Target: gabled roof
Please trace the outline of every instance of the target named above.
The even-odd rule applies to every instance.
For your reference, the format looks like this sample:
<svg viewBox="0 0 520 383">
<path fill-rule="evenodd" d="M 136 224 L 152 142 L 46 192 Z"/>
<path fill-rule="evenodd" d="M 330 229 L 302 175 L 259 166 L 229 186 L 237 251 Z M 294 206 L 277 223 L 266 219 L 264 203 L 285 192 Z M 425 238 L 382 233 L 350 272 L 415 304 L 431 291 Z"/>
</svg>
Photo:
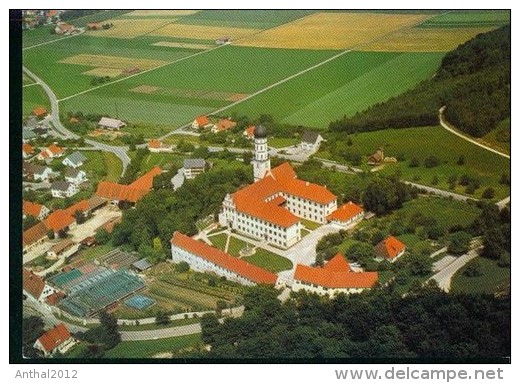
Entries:
<svg viewBox="0 0 520 383">
<path fill-rule="evenodd" d="M 73 25 L 66 23 L 58 23 L 57 26 L 60 29 L 64 32 L 71 32 L 75 29 Z"/>
<path fill-rule="evenodd" d="M 82 170 L 73 168 L 71 167 L 66 167 L 64 171 L 64 176 L 70 178 L 75 178 L 80 174 L 78 173 L 83 172 Z"/>
<path fill-rule="evenodd" d="M 55 305 L 59 303 L 65 296 L 65 295 L 63 292 L 59 291 L 57 291 L 46 297 L 46 300 L 47 304 L 51 305 Z"/>
<path fill-rule="evenodd" d="M 59 181 L 54 181 L 51 185 L 51 189 L 54 190 L 63 191 L 67 191 L 69 188 L 71 184 L 69 182 L 58 180 Z"/>
<path fill-rule="evenodd" d="M 43 222 L 39 222 L 39 223 L 24 231 L 22 236 L 23 240 L 23 247 L 28 246 L 38 241 L 47 236 L 48 228 Z"/>
<path fill-rule="evenodd" d="M 54 327 L 45 333 L 37 340 L 47 352 L 52 352 L 56 348 L 71 338 L 71 335 L 69 331 L 63 323 L 61 323 Z"/>
<path fill-rule="evenodd" d="M 64 151 L 62 148 L 55 144 L 51 144 L 47 149 L 47 151 L 51 153 L 54 156 L 58 155 L 63 153 Z"/>
<path fill-rule="evenodd" d="M 320 135 L 319 133 L 311 131 L 305 131 L 302 135 L 302 141 L 311 144 L 315 144 L 318 139 L 318 138 Z"/>
<path fill-rule="evenodd" d="M 146 258 L 143 258 L 133 263 L 132 266 L 141 271 L 145 270 L 153 266 L 152 265 Z"/>
<path fill-rule="evenodd" d="M 81 200 L 65 209 L 64 211 L 68 214 L 73 217 L 75 217 L 76 210 L 77 211 L 84 212 L 88 210 L 89 210 L 89 202 L 86 200 Z"/>
<path fill-rule="evenodd" d="M 183 167 L 186 169 L 197 168 L 204 168 L 205 166 L 205 160 L 201 158 L 198 158 L 194 159 L 185 159 L 183 163 Z"/>
<path fill-rule="evenodd" d="M 252 282 L 262 284 L 275 284 L 277 280 L 277 275 L 259 267 L 232 256 L 202 242 L 194 240 L 194 239 L 176 231 L 171 240 L 172 245 L 183 249 L 195 255 L 234 273 L 252 281 Z"/>
<path fill-rule="evenodd" d="M 49 251 L 53 252 L 57 254 L 61 252 L 71 246 L 75 244 L 74 243 L 71 239 L 65 239 L 52 246 Z"/>
<path fill-rule="evenodd" d="M 347 221 L 354 217 L 363 212 L 363 209 L 359 206 L 351 201 L 343 205 L 326 217 L 328 220 Z"/>
<path fill-rule="evenodd" d="M 22 146 L 22 150 L 25 154 L 30 155 L 28 154 L 33 154 L 35 152 L 34 148 L 30 145 L 26 143 L 23 143 Z"/>
<path fill-rule="evenodd" d="M 24 162 L 23 167 L 24 171 L 31 174 L 43 174 L 46 170 L 50 171 L 51 169 L 47 167 L 42 166 L 37 164 L 26 162 Z"/>
<path fill-rule="evenodd" d="M 32 112 L 32 114 L 38 117 L 42 116 L 47 115 L 47 112 L 45 108 L 41 106 L 37 106 L 39 107 L 34 108 Z"/>
<path fill-rule="evenodd" d="M 156 139 L 153 139 L 148 142 L 148 146 L 149 148 L 153 148 L 157 149 L 162 147 L 162 143 L 161 141 Z"/>
<path fill-rule="evenodd" d="M 112 200 L 124 200 L 135 203 L 136 202 L 150 191 L 153 185 L 153 178 L 162 172 L 159 167 L 155 167 L 129 185 L 123 185 L 112 182 L 104 181 L 100 182 L 97 187 L 96 196 L 103 197 Z"/>
<path fill-rule="evenodd" d="M 45 226 L 49 229 L 52 229 L 55 233 L 66 228 L 76 221 L 69 213 L 64 210 L 56 210 L 47 217 L 44 221 Z"/>
<path fill-rule="evenodd" d="M 115 225 L 119 224 L 122 220 L 122 217 L 120 216 L 116 217 L 114 217 L 112 218 L 96 229 L 96 232 L 101 229 L 105 229 L 108 233 L 112 233 L 113 229 L 114 229 Z"/>
<path fill-rule="evenodd" d="M 406 249 L 406 245 L 393 236 L 390 236 L 385 239 L 376 245 L 374 249 L 377 255 L 381 257 L 393 259 L 400 253 Z"/>
<path fill-rule="evenodd" d="M 23 277 L 22 275 L 23 283 L 23 288 L 27 293 L 31 294 L 34 298 L 39 299 L 44 289 L 45 285 L 43 278 L 35 274 L 31 271 L 23 267 Z"/>
<path fill-rule="evenodd" d="M 349 265 L 342 255 L 338 253 L 335 257 L 328 262 L 324 267 L 311 267 L 306 265 L 298 264 L 295 271 L 294 279 L 320 286 L 328 288 L 370 288 L 374 286 L 378 279 L 378 272 L 352 272 Z"/>
<path fill-rule="evenodd" d="M 237 123 L 231 120 L 227 119 L 220 119 L 216 125 L 217 132 L 218 131 L 222 131 L 234 128 L 237 124 Z"/>
<path fill-rule="evenodd" d="M 126 125 L 123 121 L 116 119 L 106 117 L 102 117 L 98 123 L 98 125 L 117 129 L 122 127 Z"/>
<path fill-rule="evenodd" d="M 254 135 L 255 127 L 256 126 L 252 125 L 248 127 L 244 130 L 244 135 L 248 137 L 249 138 L 254 138 Z"/>
<path fill-rule="evenodd" d="M 44 205 L 25 200 L 23 202 L 23 214 L 31 216 L 38 218 Z"/>
<path fill-rule="evenodd" d="M 81 152 L 77 151 L 75 151 L 66 157 L 65 159 L 67 159 L 73 163 L 77 165 L 84 163 L 87 159 Z"/>
<path fill-rule="evenodd" d="M 199 126 L 200 127 L 204 127 L 204 126 L 209 124 L 209 120 L 207 116 L 203 115 L 199 116 L 198 116 L 195 120 Z"/>
</svg>

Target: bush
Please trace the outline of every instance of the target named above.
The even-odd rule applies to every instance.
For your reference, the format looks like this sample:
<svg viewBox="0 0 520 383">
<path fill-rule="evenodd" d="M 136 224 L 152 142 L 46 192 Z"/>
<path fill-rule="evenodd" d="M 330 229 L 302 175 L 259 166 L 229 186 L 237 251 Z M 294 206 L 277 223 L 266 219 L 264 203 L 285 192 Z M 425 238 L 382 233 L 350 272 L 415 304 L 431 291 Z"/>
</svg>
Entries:
<svg viewBox="0 0 520 383">
<path fill-rule="evenodd" d="M 478 261 L 473 263 L 472 263 L 464 270 L 463 275 L 464 275 L 471 278 L 473 277 L 477 277 L 483 275 L 482 267 L 480 263 Z"/>
<path fill-rule="evenodd" d="M 482 198 L 489 199 L 490 199 L 494 198 L 495 194 L 495 192 L 493 188 L 489 187 L 484 190 L 482 194 Z"/>
<path fill-rule="evenodd" d="M 181 262 L 175 265 L 175 270 L 180 273 L 184 273 L 189 271 L 190 269 L 190 267 L 188 263 L 184 261 Z"/>
<path fill-rule="evenodd" d="M 419 167 L 420 163 L 418 159 L 416 157 L 412 157 L 409 163 L 409 167 L 413 168 L 414 167 Z"/>
<path fill-rule="evenodd" d="M 424 166 L 427 168 L 431 168 L 439 166 L 440 162 L 440 161 L 436 156 L 432 155 L 430 156 L 428 156 L 424 161 Z"/>
<path fill-rule="evenodd" d="M 464 155 L 461 155 L 458 159 L 456 163 L 456 164 L 460 166 L 465 164 L 465 159 Z"/>
<path fill-rule="evenodd" d="M 171 321 L 171 320 L 167 313 L 162 311 L 159 311 L 157 314 L 155 321 L 157 325 L 166 325 L 170 323 Z"/>
</svg>

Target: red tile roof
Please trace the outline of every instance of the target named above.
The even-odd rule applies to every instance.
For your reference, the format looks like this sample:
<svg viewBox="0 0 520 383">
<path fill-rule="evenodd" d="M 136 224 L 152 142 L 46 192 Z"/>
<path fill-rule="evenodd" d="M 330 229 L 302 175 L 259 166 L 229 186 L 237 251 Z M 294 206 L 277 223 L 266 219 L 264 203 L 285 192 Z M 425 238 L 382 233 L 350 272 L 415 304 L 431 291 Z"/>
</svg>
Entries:
<svg viewBox="0 0 520 383">
<path fill-rule="evenodd" d="M 39 223 L 24 231 L 22 236 L 23 240 L 23 247 L 29 246 L 47 236 L 48 228 L 43 222 L 39 222 Z"/>
<path fill-rule="evenodd" d="M 45 108 L 41 106 L 37 106 L 39 107 L 34 108 L 32 112 L 32 114 L 38 117 L 42 117 L 48 114 Z"/>
<path fill-rule="evenodd" d="M 25 200 L 23 202 L 23 214 L 37 218 L 38 218 L 40 214 L 43 207 L 43 205 L 29 201 Z"/>
<path fill-rule="evenodd" d="M 283 196 L 280 195 L 274 198 L 274 199 L 269 201 L 269 203 L 279 206 L 283 204 L 287 201 Z"/>
<path fill-rule="evenodd" d="M 141 177 L 136 180 L 132 183 L 128 185 L 123 185 L 112 182 L 104 181 L 100 182 L 97 187 L 96 196 L 103 197 L 112 200 L 117 200 L 119 201 L 124 200 L 135 203 L 149 192 L 153 185 L 153 178 L 157 175 L 161 173 L 161 169 L 158 167 L 154 167 L 154 168 Z"/>
<path fill-rule="evenodd" d="M 248 126 L 244 131 L 244 135 L 248 137 L 249 138 L 253 138 L 254 136 L 254 134 L 255 126 Z"/>
<path fill-rule="evenodd" d="M 55 292 L 46 298 L 47 303 L 50 305 L 55 305 L 61 301 L 65 296 L 65 295 L 63 292 L 59 291 L 57 292 Z"/>
<path fill-rule="evenodd" d="M 209 124 L 209 120 L 207 116 L 202 115 L 200 116 L 199 116 L 195 119 L 199 127 L 203 127 L 208 124 Z"/>
<path fill-rule="evenodd" d="M 396 238 L 392 236 L 390 236 L 385 239 L 375 246 L 375 251 L 379 256 L 392 259 L 399 255 L 406 248 L 405 244 L 400 241 Z"/>
<path fill-rule="evenodd" d="M 51 144 L 47 149 L 48 151 L 52 153 L 53 156 L 58 155 L 63 153 L 64 151 L 63 149 L 55 144 Z"/>
<path fill-rule="evenodd" d="M 228 119 L 220 119 L 216 125 L 217 132 L 218 131 L 222 131 L 234 128 L 237 124 L 237 123 Z"/>
<path fill-rule="evenodd" d="M 22 150 L 25 154 L 30 155 L 28 154 L 33 154 L 35 150 L 34 149 L 31 145 L 27 143 L 23 143 L 22 148 Z"/>
<path fill-rule="evenodd" d="M 43 334 L 38 340 L 44 349 L 48 352 L 52 352 L 56 348 L 71 338 L 71 335 L 69 331 L 63 323 L 61 323 L 50 330 Z"/>
<path fill-rule="evenodd" d="M 105 229 L 108 233 L 112 233 L 113 229 L 114 229 L 115 225 L 119 224 L 122 220 L 122 217 L 120 216 L 116 217 L 114 217 L 112 218 L 96 229 L 96 231 L 101 229 Z"/>
<path fill-rule="evenodd" d="M 363 212 L 363 209 L 359 206 L 351 201 L 348 202 L 340 207 L 335 211 L 328 216 L 327 217 L 328 220 L 347 221 L 351 219 L 359 214 Z"/>
<path fill-rule="evenodd" d="M 341 254 L 338 254 L 322 268 L 298 264 L 295 271 L 294 279 L 328 288 L 370 288 L 374 286 L 378 279 L 378 272 L 352 272 L 348 263 Z"/>
<path fill-rule="evenodd" d="M 161 148 L 162 144 L 162 142 L 156 139 L 153 139 L 148 142 L 148 147 L 151 148 Z"/>
<path fill-rule="evenodd" d="M 66 213 L 73 217 L 75 217 L 75 212 L 77 211 L 84 212 L 88 210 L 89 210 L 90 205 L 88 200 L 82 200 L 70 206 L 64 210 Z"/>
<path fill-rule="evenodd" d="M 67 211 L 59 209 L 50 214 L 44 221 L 45 226 L 49 229 L 52 229 L 55 233 L 66 228 L 75 222 L 75 218 L 68 213 Z"/>
<path fill-rule="evenodd" d="M 43 278 L 35 274 L 31 271 L 23 267 L 23 288 L 27 293 L 31 294 L 34 298 L 39 299 L 44 289 L 45 285 Z"/>
<path fill-rule="evenodd" d="M 194 239 L 176 231 L 171 240 L 172 245 L 179 247 L 195 255 L 205 259 L 245 278 L 250 280 L 255 283 L 264 284 L 275 284 L 277 279 L 277 275 L 259 267 L 232 256 L 202 242 L 194 240 Z"/>
</svg>

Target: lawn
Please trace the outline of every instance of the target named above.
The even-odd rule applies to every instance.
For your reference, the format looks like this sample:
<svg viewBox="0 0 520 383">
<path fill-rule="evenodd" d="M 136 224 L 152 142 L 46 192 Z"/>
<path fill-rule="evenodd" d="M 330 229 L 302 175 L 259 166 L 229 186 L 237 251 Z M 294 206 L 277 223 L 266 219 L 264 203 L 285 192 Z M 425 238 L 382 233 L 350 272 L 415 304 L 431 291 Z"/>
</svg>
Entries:
<svg viewBox="0 0 520 383">
<path fill-rule="evenodd" d="M 287 123 L 325 129 L 331 121 L 346 115 L 352 115 L 375 103 L 384 101 L 411 88 L 420 81 L 430 77 L 439 65 L 442 55 L 438 53 L 426 53 L 350 52 L 332 61 L 233 107 L 229 110 L 252 117 L 256 117 L 263 113 L 271 114 L 276 120 Z"/>
<path fill-rule="evenodd" d="M 24 73 L 23 72 L 22 79 L 22 85 L 26 86 L 25 85 L 33 84 L 36 82 L 33 79 Z"/>
<path fill-rule="evenodd" d="M 302 218 L 301 221 L 302 224 L 308 229 L 312 231 L 320 227 L 322 224 L 313 221 L 307 220 Z"/>
<path fill-rule="evenodd" d="M 176 327 L 188 325 L 196 323 L 200 323 L 200 318 L 186 318 L 174 320 L 169 323 L 165 325 L 158 325 L 155 323 L 144 324 L 134 325 L 119 325 L 118 327 L 119 331 L 140 331 L 160 329 Z"/>
<path fill-rule="evenodd" d="M 228 251 L 228 255 L 229 254 L 233 256 L 240 256 L 239 251 L 248 246 L 251 248 L 253 246 L 239 239 L 232 236 L 230 240 Z"/>
<path fill-rule="evenodd" d="M 284 257 L 278 255 L 261 248 L 257 248 L 255 254 L 251 256 L 247 257 L 242 257 L 241 259 L 247 262 L 275 273 L 285 270 L 290 270 L 293 266 L 292 262 L 288 259 Z"/>
<path fill-rule="evenodd" d="M 192 334 L 183 336 L 153 340 L 139 341 L 127 341 L 119 343 L 117 346 L 109 350 L 105 354 L 105 358 L 150 358 L 157 354 L 176 352 L 188 348 L 192 348 L 201 342 L 200 334 Z"/>
<path fill-rule="evenodd" d="M 402 179 L 442 189 L 449 190 L 448 177 L 452 175 L 459 176 L 465 174 L 477 177 L 481 181 L 481 185 L 472 196 L 479 199 L 484 189 L 488 187 L 494 188 L 497 199 L 502 199 L 510 194 L 510 188 L 497 182 L 503 172 L 509 173 L 510 161 L 505 158 L 477 146 L 456 136 L 439 126 L 403 129 L 392 129 L 362 133 L 350 136 L 353 144 L 349 148 L 365 157 L 374 152 L 379 147 L 383 147 L 385 156 L 403 158 L 396 164 L 387 164 L 379 173 L 386 174 L 394 174 L 398 171 Z M 432 155 L 436 156 L 440 161 L 440 165 L 432 168 L 425 168 L 424 163 L 425 158 Z M 420 161 L 420 167 L 409 167 L 409 162 L 414 157 Z M 465 187 L 457 185 L 453 191 L 464 195 Z M 462 154 L 466 163 L 462 166 L 456 164 Z M 324 156 L 322 152 L 318 152 L 317 157 Z M 434 184 L 434 177 L 437 177 L 438 183 Z"/>
<path fill-rule="evenodd" d="M 78 261 L 87 262 L 93 261 L 97 258 L 102 256 L 115 249 L 115 247 L 110 244 L 105 244 L 101 245 L 98 245 L 80 250 L 72 259 L 72 264 Z"/>
<path fill-rule="evenodd" d="M 452 279 L 451 286 L 453 292 L 480 294 L 481 293 L 492 294 L 509 285 L 511 281 L 511 272 L 510 268 L 502 268 L 497 265 L 496 261 L 481 257 L 479 257 L 471 261 L 456 273 Z M 479 263 L 483 275 L 479 276 L 471 277 L 464 275 L 464 271 L 469 267 L 474 265 Z"/>
<path fill-rule="evenodd" d="M 299 140 L 295 138 L 281 138 L 275 137 L 277 138 L 269 138 L 268 140 L 268 144 L 270 147 L 279 148 L 289 147 L 294 146 L 300 143 L 300 140 Z"/>
<path fill-rule="evenodd" d="M 214 236 L 209 237 L 209 239 L 212 243 L 214 247 L 216 247 L 221 250 L 224 251 L 228 235 L 226 233 L 222 233 Z"/>
<path fill-rule="evenodd" d="M 42 87 L 38 85 L 23 87 L 22 90 L 23 103 L 22 105 L 23 107 L 22 112 L 24 117 L 30 115 L 33 109 L 39 106 L 43 106 L 47 111 L 50 111 L 50 103 L 48 98 L 45 92 Z"/>
<path fill-rule="evenodd" d="M 114 154 L 109 152 L 91 151 L 82 151 L 82 154 L 88 159 L 81 168 L 87 173 L 88 178 L 95 183 L 102 180 L 116 182 L 119 180 L 122 170 L 122 164 L 120 159 Z"/>
<path fill-rule="evenodd" d="M 452 11 L 443 13 L 428 20 L 419 26 L 423 28 L 440 27 L 458 28 L 465 27 L 494 26 L 500 26 L 510 23 L 510 11 L 506 10 L 461 10 L 457 11 Z"/>
<path fill-rule="evenodd" d="M 141 163 L 140 172 L 144 173 L 152 169 L 153 167 L 158 166 L 164 169 L 170 168 L 172 165 L 178 168 L 183 167 L 183 161 L 184 157 L 178 154 L 172 153 L 150 153 L 145 157 Z"/>
</svg>

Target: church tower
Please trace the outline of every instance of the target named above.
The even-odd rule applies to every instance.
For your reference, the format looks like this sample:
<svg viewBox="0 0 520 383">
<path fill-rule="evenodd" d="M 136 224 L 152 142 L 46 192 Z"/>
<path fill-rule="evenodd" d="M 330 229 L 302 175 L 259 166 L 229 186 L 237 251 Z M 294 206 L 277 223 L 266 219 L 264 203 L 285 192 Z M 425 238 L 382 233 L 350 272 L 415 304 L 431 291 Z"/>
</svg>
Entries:
<svg viewBox="0 0 520 383">
<path fill-rule="evenodd" d="M 270 162 L 267 144 L 267 132 L 266 128 L 260 125 L 255 128 L 254 133 L 254 143 L 255 147 L 253 163 L 254 180 L 255 182 L 261 179 L 265 176 L 266 172 L 270 170 Z"/>
</svg>

